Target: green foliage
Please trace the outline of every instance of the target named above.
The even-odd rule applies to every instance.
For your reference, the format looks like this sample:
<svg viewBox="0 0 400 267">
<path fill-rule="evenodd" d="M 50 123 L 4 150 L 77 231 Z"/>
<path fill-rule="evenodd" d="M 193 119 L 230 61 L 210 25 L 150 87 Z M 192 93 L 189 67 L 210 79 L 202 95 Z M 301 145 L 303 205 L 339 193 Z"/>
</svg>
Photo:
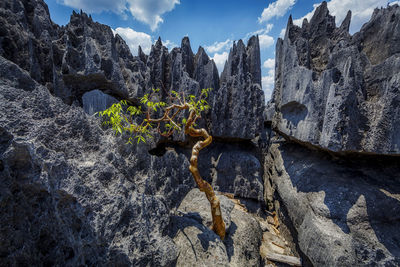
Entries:
<svg viewBox="0 0 400 267">
<path fill-rule="evenodd" d="M 114 104 L 109 108 L 97 114 L 103 118 L 103 125 L 110 126 L 117 135 L 125 133 L 129 135 L 128 143 L 132 144 L 133 140 L 138 143 L 143 142 L 145 143 L 148 138 L 153 138 L 153 134 L 155 129 L 163 136 L 169 136 L 175 131 L 181 131 L 187 122 L 187 118 L 183 118 L 178 122 L 178 114 L 183 110 L 187 109 L 196 113 L 196 119 L 201 117 L 201 113 L 211 108 L 205 100 L 213 88 L 202 89 L 199 97 L 192 95 L 185 96 L 184 92 L 180 93 L 172 90 L 167 103 L 162 101 L 157 101 L 156 95 L 160 89 L 153 89 L 151 94 L 146 94 L 139 99 L 141 105 L 137 106 L 128 104 L 128 101 L 124 100 Z M 159 118 L 152 118 L 152 114 L 161 112 L 163 115 Z M 194 122 L 191 125 L 196 126 Z M 139 123 L 136 121 L 142 121 Z"/>
</svg>

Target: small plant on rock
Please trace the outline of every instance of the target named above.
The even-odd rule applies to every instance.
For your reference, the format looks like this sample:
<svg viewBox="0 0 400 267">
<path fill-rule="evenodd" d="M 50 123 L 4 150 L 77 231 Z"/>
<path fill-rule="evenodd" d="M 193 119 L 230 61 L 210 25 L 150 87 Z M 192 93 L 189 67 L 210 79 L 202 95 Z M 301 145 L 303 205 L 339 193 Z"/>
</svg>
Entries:
<svg viewBox="0 0 400 267">
<path fill-rule="evenodd" d="M 198 157 L 200 150 L 207 146 L 212 142 L 212 138 L 204 128 L 196 128 L 196 121 L 201 119 L 201 113 L 210 108 L 206 100 L 212 88 L 202 89 L 200 96 L 187 95 L 183 92 L 172 91 L 168 98 L 168 103 L 161 101 L 157 101 L 157 94 L 160 89 L 153 89 L 152 94 L 146 94 L 140 98 L 140 106 L 129 105 L 128 101 L 124 100 L 114 104 L 110 108 L 98 113 L 101 117 L 105 118 L 104 124 L 111 126 L 117 135 L 125 133 L 129 134 L 128 144 L 144 142 L 149 138 L 152 138 L 155 131 L 162 136 L 167 137 L 171 136 L 174 132 L 184 130 L 184 133 L 190 136 L 204 138 L 193 145 L 190 161 L 190 165 L 189 169 L 193 176 L 200 190 L 205 193 L 207 198 L 211 205 L 212 221 L 212 227 L 215 233 L 223 240 L 225 236 L 225 226 L 220 207 L 220 202 L 211 185 L 206 181 L 201 178 L 198 168 Z M 186 110 L 189 111 L 187 118 L 185 115 Z"/>
</svg>

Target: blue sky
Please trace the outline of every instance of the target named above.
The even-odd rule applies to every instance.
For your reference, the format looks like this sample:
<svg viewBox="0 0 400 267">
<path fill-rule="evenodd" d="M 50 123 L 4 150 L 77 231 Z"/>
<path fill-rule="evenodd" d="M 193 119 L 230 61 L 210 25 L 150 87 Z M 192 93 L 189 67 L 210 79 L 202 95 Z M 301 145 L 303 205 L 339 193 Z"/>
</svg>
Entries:
<svg viewBox="0 0 400 267">
<path fill-rule="evenodd" d="M 125 39 L 133 54 L 137 55 L 137 48 L 140 43 L 145 53 L 149 53 L 152 44 L 160 36 L 163 42 L 169 49 L 180 45 L 183 36 L 189 36 L 193 52 L 196 53 L 199 46 L 203 46 L 210 57 L 214 59 L 221 72 L 233 41 L 241 39 L 245 41 L 253 34 L 258 34 L 260 39 L 262 73 L 263 79 L 262 85 L 267 100 L 270 98 L 274 84 L 275 45 L 278 38 L 283 36 L 289 15 L 292 14 L 295 23 L 300 25 L 304 17 L 310 19 L 315 9 L 322 1 L 316 0 L 159 0 L 45 0 L 49 7 L 52 20 L 59 25 L 66 25 L 73 10 L 79 11 L 81 9 L 92 16 L 95 21 L 108 25 Z M 368 21 L 375 7 L 384 7 L 388 4 L 399 3 L 399 1 L 383 0 L 329 0 L 328 5 L 331 14 L 335 16 L 337 25 L 341 23 L 349 9 L 353 11 L 352 22 L 350 28 L 351 33 L 358 31 L 364 23 Z"/>
</svg>

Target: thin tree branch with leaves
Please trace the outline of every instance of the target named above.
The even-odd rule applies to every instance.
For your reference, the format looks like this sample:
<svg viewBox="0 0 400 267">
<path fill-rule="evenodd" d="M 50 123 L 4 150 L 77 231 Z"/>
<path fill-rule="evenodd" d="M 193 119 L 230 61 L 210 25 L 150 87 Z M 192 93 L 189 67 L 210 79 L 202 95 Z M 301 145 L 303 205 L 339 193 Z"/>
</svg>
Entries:
<svg viewBox="0 0 400 267">
<path fill-rule="evenodd" d="M 211 109 L 206 100 L 212 88 L 202 89 L 199 97 L 192 95 L 186 95 L 182 92 L 171 91 L 168 96 L 168 103 L 157 100 L 159 89 L 153 89 L 151 94 L 146 94 L 140 98 L 140 106 L 129 105 L 128 101 L 124 100 L 114 104 L 109 108 L 98 113 L 101 117 L 105 118 L 103 124 L 111 126 L 116 135 L 126 133 L 130 135 L 127 143 L 132 144 L 133 140 L 139 143 L 144 142 L 148 139 L 153 137 L 154 130 L 162 136 L 169 137 L 175 132 L 184 130 L 184 133 L 193 137 L 201 137 L 203 140 L 198 141 L 193 147 L 191 156 L 189 169 L 193 176 L 200 190 L 205 193 L 208 200 L 211 206 L 212 220 L 212 228 L 217 235 L 223 240 L 225 236 L 225 224 L 222 217 L 220 206 L 220 202 L 211 185 L 206 181 L 202 179 L 198 169 L 198 158 L 200 150 L 206 147 L 212 142 L 212 138 L 204 128 L 196 128 L 196 121 L 201 118 L 201 112 Z M 189 114 L 186 119 L 184 111 L 189 110 Z"/>
</svg>

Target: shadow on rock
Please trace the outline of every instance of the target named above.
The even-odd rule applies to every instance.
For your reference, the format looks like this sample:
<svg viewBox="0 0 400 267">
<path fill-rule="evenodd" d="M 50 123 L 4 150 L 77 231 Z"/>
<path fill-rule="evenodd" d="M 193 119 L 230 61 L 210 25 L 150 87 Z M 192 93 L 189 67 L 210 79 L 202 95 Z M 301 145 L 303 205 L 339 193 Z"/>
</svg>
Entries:
<svg viewBox="0 0 400 267">
<path fill-rule="evenodd" d="M 356 256 L 360 261 L 371 260 L 380 261 L 386 257 L 388 261 L 395 257 L 396 263 L 400 261 L 400 209 L 400 158 L 387 156 L 350 154 L 345 156 L 335 157 L 323 152 L 312 152 L 301 146 L 287 143 L 280 146 L 280 151 L 283 162 L 284 169 L 290 178 L 290 182 L 297 192 L 307 193 L 307 200 L 300 203 L 298 209 L 304 211 L 311 208 L 317 217 L 329 219 L 338 226 L 345 235 L 351 235 L 353 248 Z M 384 247 L 372 245 L 377 242 L 381 243 Z"/>
</svg>

